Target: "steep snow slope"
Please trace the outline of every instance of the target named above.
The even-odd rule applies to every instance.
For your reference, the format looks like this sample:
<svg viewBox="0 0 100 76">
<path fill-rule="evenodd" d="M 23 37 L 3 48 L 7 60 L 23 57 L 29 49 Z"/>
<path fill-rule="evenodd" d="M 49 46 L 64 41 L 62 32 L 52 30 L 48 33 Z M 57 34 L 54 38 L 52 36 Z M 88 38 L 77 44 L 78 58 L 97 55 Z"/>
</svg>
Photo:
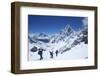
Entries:
<svg viewBox="0 0 100 76">
<path fill-rule="evenodd" d="M 68 51 L 62 54 L 58 54 L 60 55 L 56 58 L 54 59 L 86 59 L 88 56 L 88 50 L 87 52 L 88 48 L 87 50 L 88 45 L 84 45 L 84 43 L 80 43 L 82 44 L 76 46 L 73 48 L 72 48 Z"/>
</svg>

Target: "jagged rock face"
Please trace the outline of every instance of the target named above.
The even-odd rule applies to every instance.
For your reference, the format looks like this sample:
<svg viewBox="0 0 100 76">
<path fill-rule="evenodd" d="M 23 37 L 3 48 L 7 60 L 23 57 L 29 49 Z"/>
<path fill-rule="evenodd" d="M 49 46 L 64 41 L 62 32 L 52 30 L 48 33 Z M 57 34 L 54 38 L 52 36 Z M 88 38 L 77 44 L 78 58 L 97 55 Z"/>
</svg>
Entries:
<svg viewBox="0 0 100 76">
<path fill-rule="evenodd" d="M 59 43 L 61 41 L 66 42 L 71 35 L 74 35 L 75 31 L 69 26 L 71 25 L 67 25 L 66 27 L 59 32 L 56 36 L 54 35 L 51 40 L 51 43 Z"/>
</svg>

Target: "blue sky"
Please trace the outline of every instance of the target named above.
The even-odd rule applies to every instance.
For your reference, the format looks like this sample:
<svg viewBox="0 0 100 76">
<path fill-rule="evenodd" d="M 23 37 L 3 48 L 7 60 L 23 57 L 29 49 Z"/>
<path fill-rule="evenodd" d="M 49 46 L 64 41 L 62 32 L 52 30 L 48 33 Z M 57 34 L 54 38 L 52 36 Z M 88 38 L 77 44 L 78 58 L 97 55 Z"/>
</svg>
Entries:
<svg viewBox="0 0 100 76">
<path fill-rule="evenodd" d="M 82 21 L 83 21 L 85 17 L 78 17 L 64 16 L 50 16 L 36 15 L 28 15 L 28 33 L 42 33 L 53 34 L 58 32 L 62 29 L 68 24 L 76 31 L 78 31 L 78 30 L 83 28 L 83 25 L 82 27 L 83 23 Z"/>
</svg>

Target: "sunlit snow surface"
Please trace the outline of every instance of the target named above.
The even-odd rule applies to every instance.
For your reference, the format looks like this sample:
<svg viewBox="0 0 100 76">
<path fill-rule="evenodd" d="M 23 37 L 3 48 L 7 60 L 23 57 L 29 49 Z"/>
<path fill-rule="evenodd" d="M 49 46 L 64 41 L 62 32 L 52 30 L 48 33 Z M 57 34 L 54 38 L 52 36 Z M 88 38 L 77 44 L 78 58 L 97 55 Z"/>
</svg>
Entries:
<svg viewBox="0 0 100 76">
<path fill-rule="evenodd" d="M 60 60 L 73 59 L 87 59 L 88 57 L 88 45 L 83 43 L 80 44 L 72 48 L 70 49 L 72 50 L 69 50 L 63 53 L 64 54 L 59 53 L 58 56 L 56 56 L 55 51 L 55 49 L 52 49 L 53 52 L 54 50 L 54 55 L 53 59 L 56 60 Z M 38 52 L 33 52 L 29 51 L 29 61 L 38 60 L 39 60 L 40 56 L 39 57 Z M 43 52 L 43 60 L 51 60 L 49 52 L 50 51 L 49 48 L 47 50 Z M 32 44 L 29 44 L 29 46 L 31 49 L 32 45 Z M 59 48 L 60 46 L 61 48 L 60 44 L 59 46 L 57 45 L 58 46 L 54 46 Z M 51 45 L 53 46 L 55 45 Z M 44 45 L 43 44 L 43 46 L 44 46 Z M 29 49 L 29 50 L 30 50 L 30 49 Z"/>
</svg>

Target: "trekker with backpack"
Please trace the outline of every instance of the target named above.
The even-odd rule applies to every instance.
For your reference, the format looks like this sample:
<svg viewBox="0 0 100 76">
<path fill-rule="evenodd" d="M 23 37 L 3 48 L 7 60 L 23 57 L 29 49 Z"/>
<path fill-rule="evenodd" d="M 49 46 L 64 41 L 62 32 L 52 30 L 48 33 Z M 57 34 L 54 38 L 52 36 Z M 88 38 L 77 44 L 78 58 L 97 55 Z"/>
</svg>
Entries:
<svg viewBox="0 0 100 76">
<path fill-rule="evenodd" d="M 53 51 L 50 51 L 50 58 L 53 58 Z"/>
<path fill-rule="evenodd" d="M 58 56 L 58 50 L 56 50 L 55 54 L 56 52 L 56 56 Z"/>
<path fill-rule="evenodd" d="M 43 58 L 43 49 L 41 48 L 40 47 L 38 53 L 40 56 L 40 60 L 44 59 Z"/>
</svg>

